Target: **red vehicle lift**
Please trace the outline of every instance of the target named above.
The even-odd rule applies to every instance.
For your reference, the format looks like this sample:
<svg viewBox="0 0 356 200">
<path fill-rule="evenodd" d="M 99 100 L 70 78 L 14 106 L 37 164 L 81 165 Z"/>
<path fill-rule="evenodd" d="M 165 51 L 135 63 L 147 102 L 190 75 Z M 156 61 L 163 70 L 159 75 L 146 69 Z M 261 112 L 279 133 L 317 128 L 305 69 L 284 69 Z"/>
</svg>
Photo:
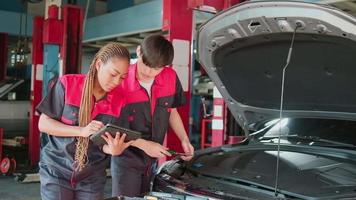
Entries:
<svg viewBox="0 0 356 200">
<path fill-rule="evenodd" d="M 43 43 L 42 39 L 43 27 L 43 17 L 35 17 L 33 22 L 33 26 L 32 53 L 32 73 L 31 82 L 30 105 L 30 109 L 29 132 L 29 154 L 30 162 L 31 166 L 35 166 L 39 162 L 40 139 L 40 133 L 38 129 L 38 125 L 39 117 L 35 110 L 36 106 L 38 105 L 42 98 L 42 83 L 43 77 L 42 79 L 43 71 Z"/>
<path fill-rule="evenodd" d="M 43 65 L 44 61 L 44 45 L 58 45 L 60 50 L 60 56 L 58 61 L 59 65 L 59 75 L 70 73 L 80 73 L 81 69 L 81 44 L 83 32 L 83 24 L 84 12 L 80 6 L 65 5 L 60 8 L 52 4 L 48 9 L 48 19 L 44 19 L 41 17 L 34 17 L 33 34 L 33 61 L 32 72 L 33 70 L 31 93 L 30 127 L 29 136 L 29 155 L 32 167 L 34 166 L 39 162 L 40 142 L 40 133 L 38 129 L 39 114 L 34 110 L 42 98 L 43 87 L 46 87 L 47 83 L 43 83 L 44 69 Z M 61 18 L 59 18 L 59 12 L 61 12 Z"/>
<path fill-rule="evenodd" d="M 188 0 L 182 0 L 178 1 L 174 0 L 163 0 L 163 25 L 162 30 L 167 32 L 167 38 L 172 42 L 175 49 L 175 58 L 177 53 L 177 50 L 183 54 L 185 54 L 180 61 L 176 59 L 173 62 L 173 67 L 176 69 L 178 77 L 180 78 L 187 101 L 185 106 L 177 109 L 182 119 L 185 129 L 185 130 L 189 130 L 189 119 L 190 101 L 191 93 L 189 84 L 191 79 L 191 55 L 190 50 L 192 37 L 193 21 L 193 12 L 188 6 Z M 178 152 L 182 152 L 182 149 L 180 141 L 176 136 L 172 130 L 169 130 L 165 142 L 167 147 L 174 150 Z"/>
</svg>

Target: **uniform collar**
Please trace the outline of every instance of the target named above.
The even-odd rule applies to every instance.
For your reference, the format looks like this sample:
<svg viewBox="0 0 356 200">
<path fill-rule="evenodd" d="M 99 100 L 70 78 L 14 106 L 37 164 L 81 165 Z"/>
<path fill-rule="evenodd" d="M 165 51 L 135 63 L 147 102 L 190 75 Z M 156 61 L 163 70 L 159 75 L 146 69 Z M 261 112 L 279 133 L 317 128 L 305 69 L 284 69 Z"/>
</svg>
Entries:
<svg viewBox="0 0 356 200">
<path fill-rule="evenodd" d="M 161 87 L 162 86 L 166 85 L 168 83 L 165 83 L 162 77 L 163 76 L 161 75 L 165 73 L 166 67 L 164 67 L 164 69 L 155 77 L 154 84 Z"/>
</svg>

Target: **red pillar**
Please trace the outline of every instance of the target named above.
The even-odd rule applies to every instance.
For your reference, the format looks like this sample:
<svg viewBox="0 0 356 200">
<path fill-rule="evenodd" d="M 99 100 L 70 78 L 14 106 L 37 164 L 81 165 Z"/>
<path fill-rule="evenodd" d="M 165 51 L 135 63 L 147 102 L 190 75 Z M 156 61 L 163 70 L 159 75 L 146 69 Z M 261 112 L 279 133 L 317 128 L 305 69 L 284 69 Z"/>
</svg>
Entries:
<svg viewBox="0 0 356 200">
<path fill-rule="evenodd" d="M 29 137 L 29 156 L 31 163 L 31 167 L 37 164 L 39 160 L 40 142 L 40 133 L 38 127 L 39 116 L 35 109 L 37 105 L 38 105 L 42 98 L 42 88 L 43 66 L 43 39 L 42 41 L 43 25 L 44 19 L 41 17 L 35 17 L 33 23 L 32 49 L 32 71 L 31 86 L 30 109 L 30 114 Z"/>
<path fill-rule="evenodd" d="M 0 82 L 4 80 L 5 80 L 7 71 L 6 72 L 7 67 L 8 49 L 8 34 L 6 33 L 0 33 Z"/>
<path fill-rule="evenodd" d="M 190 86 L 192 70 L 191 69 L 191 43 L 192 39 L 193 19 L 193 11 L 188 6 L 188 0 L 163 0 L 163 30 L 168 32 L 167 38 L 173 43 L 175 52 L 175 56 L 173 66 L 177 73 L 182 83 L 187 102 L 186 102 L 185 106 L 178 108 L 178 111 L 182 119 L 184 124 L 185 130 L 189 133 L 190 102 L 191 96 Z M 166 143 L 169 149 L 173 149 L 177 151 L 182 151 L 180 140 L 176 137 L 174 132 L 171 130 L 169 130 L 166 139 Z"/>
<path fill-rule="evenodd" d="M 78 6 L 68 5 L 62 6 L 63 30 L 63 36 L 61 50 L 61 58 L 63 61 L 63 74 L 76 74 L 81 73 L 81 52 L 83 32 L 83 28 L 84 12 L 82 8 Z"/>
<path fill-rule="evenodd" d="M 239 0 L 220 0 L 222 1 L 210 0 L 163 0 L 163 25 L 162 29 L 168 33 L 167 37 L 172 41 L 175 51 L 175 56 L 173 65 L 182 83 L 187 101 L 185 106 L 178 109 L 184 124 L 186 131 L 189 132 L 190 104 L 191 94 L 190 87 L 192 71 L 191 66 L 191 47 L 193 24 L 193 8 L 205 5 L 213 7 L 218 11 L 225 9 L 242 1 Z M 182 151 L 181 145 L 179 140 L 175 135 L 173 131 L 169 129 L 165 142 L 166 146 L 171 149 Z M 219 130 L 218 138 L 213 138 L 213 145 L 217 145 L 223 143 L 223 131 Z M 222 122 L 224 125 L 224 120 L 220 119 Z M 213 135 L 217 132 L 213 130 Z M 220 103 L 223 105 L 223 99 Z"/>
<path fill-rule="evenodd" d="M 76 74 L 81 73 L 81 52 L 83 32 L 83 28 L 84 12 L 82 8 L 78 6 L 69 5 L 65 5 L 60 8 L 54 5 L 50 5 L 48 11 L 48 19 L 45 20 L 43 38 L 45 44 L 52 44 L 60 46 L 60 60 L 61 58 L 60 67 L 60 75 L 67 74 Z M 61 19 L 58 18 L 59 11 L 61 14 Z"/>
</svg>

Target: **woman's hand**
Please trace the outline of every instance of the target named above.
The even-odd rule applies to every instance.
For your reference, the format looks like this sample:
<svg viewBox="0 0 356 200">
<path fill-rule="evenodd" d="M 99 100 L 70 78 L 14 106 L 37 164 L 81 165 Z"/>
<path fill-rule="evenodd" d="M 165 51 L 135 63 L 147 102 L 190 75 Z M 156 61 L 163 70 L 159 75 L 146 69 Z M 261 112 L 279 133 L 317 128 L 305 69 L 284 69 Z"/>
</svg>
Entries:
<svg viewBox="0 0 356 200">
<path fill-rule="evenodd" d="M 167 152 L 168 148 L 163 146 L 160 144 L 155 142 L 142 139 L 137 139 L 133 144 L 133 145 L 142 150 L 148 155 L 151 157 L 157 158 L 161 158 L 167 155 L 167 156 L 171 156 L 171 155 L 168 151 Z"/>
<path fill-rule="evenodd" d="M 188 138 L 187 140 L 185 140 L 181 141 L 181 143 L 183 150 L 185 154 L 185 156 L 182 155 L 181 158 L 183 160 L 188 161 L 192 159 L 194 154 L 194 148 L 191 144 Z"/>
<path fill-rule="evenodd" d="M 120 134 L 121 133 L 117 132 L 115 138 L 112 137 L 110 133 L 106 132 L 105 135 L 100 136 L 108 143 L 103 146 L 103 151 L 108 154 L 115 156 L 122 154 L 122 152 L 134 142 L 135 141 L 126 142 L 126 143 L 124 142 L 126 135 L 127 134 L 124 134 L 120 136 Z"/>
<path fill-rule="evenodd" d="M 81 127 L 80 132 L 80 136 L 83 137 L 88 137 L 93 134 L 95 133 L 103 127 L 104 125 L 103 123 L 99 121 L 94 120 L 90 122 L 87 126 L 83 127 Z"/>
</svg>

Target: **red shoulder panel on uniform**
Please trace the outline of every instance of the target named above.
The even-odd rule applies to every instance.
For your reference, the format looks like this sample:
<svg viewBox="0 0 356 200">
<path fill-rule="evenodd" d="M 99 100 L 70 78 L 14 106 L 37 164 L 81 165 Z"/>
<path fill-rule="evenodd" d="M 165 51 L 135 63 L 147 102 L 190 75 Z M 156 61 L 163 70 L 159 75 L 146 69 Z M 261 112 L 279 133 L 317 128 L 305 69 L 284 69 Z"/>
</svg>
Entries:
<svg viewBox="0 0 356 200">
<path fill-rule="evenodd" d="M 82 74 L 70 74 L 68 75 L 63 75 L 61 78 L 60 76 L 60 80 L 63 85 L 65 89 L 65 104 L 67 104 L 75 106 L 80 106 L 81 97 L 85 79 L 86 75 Z"/>
<path fill-rule="evenodd" d="M 175 94 L 177 77 L 176 73 L 173 68 L 169 67 L 165 67 L 162 71 L 155 79 L 155 98 L 157 98 L 174 95 Z"/>
</svg>

